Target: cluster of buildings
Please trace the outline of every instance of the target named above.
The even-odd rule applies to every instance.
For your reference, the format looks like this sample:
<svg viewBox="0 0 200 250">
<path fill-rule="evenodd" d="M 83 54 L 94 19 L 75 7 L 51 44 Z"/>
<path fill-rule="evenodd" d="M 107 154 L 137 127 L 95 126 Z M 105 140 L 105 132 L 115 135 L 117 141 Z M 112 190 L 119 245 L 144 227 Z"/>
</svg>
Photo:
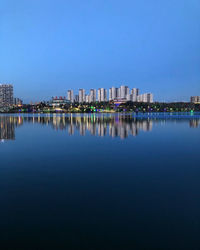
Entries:
<svg viewBox="0 0 200 250">
<path fill-rule="evenodd" d="M 98 90 L 94 89 L 90 89 L 89 95 L 88 93 L 87 95 L 85 89 L 79 89 L 78 95 L 74 95 L 74 91 L 72 90 L 68 90 L 67 93 L 67 100 L 71 102 L 77 102 L 82 103 L 84 102 L 89 103 L 98 101 L 99 102 L 112 101 L 116 102 L 120 101 L 124 102 L 128 101 L 139 102 L 153 103 L 153 95 L 154 94 L 150 93 L 139 94 L 139 90 L 138 88 L 134 88 L 130 90 L 128 86 L 121 85 L 119 88 L 113 87 L 109 89 L 108 93 L 107 94 L 107 89 L 103 88 L 99 88 Z"/>
<path fill-rule="evenodd" d="M 22 105 L 22 100 L 18 98 L 14 98 L 13 95 L 13 85 L 9 84 L 0 84 L 0 107 L 7 107 L 11 105 Z"/>
<path fill-rule="evenodd" d="M 73 103 L 75 102 L 80 103 L 85 103 L 104 102 L 109 101 L 115 103 L 115 104 L 130 101 L 134 102 L 153 103 L 153 94 L 149 93 L 139 94 L 139 89 L 135 88 L 129 89 L 128 86 L 123 85 L 117 88 L 113 87 L 108 90 L 104 88 L 99 88 L 98 90 L 94 89 L 90 89 L 89 93 L 87 95 L 85 89 L 79 89 L 78 95 L 74 95 L 74 90 L 67 90 L 67 98 L 63 97 L 56 97 L 51 100 L 48 104 L 55 106 L 59 106 L 60 104 Z M 13 84 L 0 84 L 0 107 L 8 107 L 12 105 L 21 105 L 23 104 L 22 100 L 18 98 L 14 98 L 13 93 Z M 200 96 L 191 96 L 190 101 L 191 103 L 200 104 Z"/>
<path fill-rule="evenodd" d="M 191 99 L 191 103 L 200 104 L 200 96 L 192 96 Z"/>
</svg>

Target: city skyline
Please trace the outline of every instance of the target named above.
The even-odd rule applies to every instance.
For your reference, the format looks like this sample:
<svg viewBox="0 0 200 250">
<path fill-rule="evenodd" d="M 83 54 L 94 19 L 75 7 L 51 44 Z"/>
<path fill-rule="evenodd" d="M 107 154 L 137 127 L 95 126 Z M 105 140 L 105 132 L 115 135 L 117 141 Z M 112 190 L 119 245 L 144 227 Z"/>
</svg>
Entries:
<svg viewBox="0 0 200 250">
<path fill-rule="evenodd" d="M 72 87 L 78 89 L 85 88 L 87 92 L 92 88 L 115 86 L 121 84 L 137 86 L 143 92 L 153 92 L 157 101 L 186 101 L 192 96 L 200 94 L 200 74 L 199 69 L 200 63 L 200 35 L 199 31 L 200 23 L 199 15 L 200 7 L 200 2 L 196 0 L 187 1 L 183 0 L 156 2 L 152 0 L 148 1 L 102 1 L 98 3 L 89 1 L 72 3 L 61 0 L 57 1 L 56 5 L 51 1 L 27 1 L 21 0 L 16 3 L 11 0 L 3 0 L 1 6 L 2 11 L 1 20 L 1 44 L 0 49 L 1 57 L 0 68 L 1 82 L 14 83 L 17 96 L 27 102 L 48 99 L 55 93 L 59 96 Z"/>
<path fill-rule="evenodd" d="M 106 88 L 90 89 L 88 93 L 85 89 L 79 89 L 75 92 L 73 89 L 67 90 L 66 96 L 55 96 L 50 98 L 53 100 L 65 99 L 72 103 L 77 102 L 82 103 L 103 102 L 118 101 L 122 102 L 127 101 L 148 103 L 159 102 L 156 100 L 154 100 L 154 95 L 151 93 L 146 93 L 138 94 L 140 93 L 138 88 L 132 88 L 132 89 L 124 85 L 117 87 L 112 87 L 107 90 Z M 11 105 L 23 105 L 23 100 L 18 97 L 14 96 L 14 88 L 12 84 L 6 84 L 0 83 L 0 105 L 5 107 Z M 199 104 L 200 102 L 200 96 L 190 96 L 190 101 L 185 101 L 187 102 Z M 44 102 L 49 102 L 49 100 L 41 100 L 35 103 Z"/>
<path fill-rule="evenodd" d="M 66 96 L 66 99 L 68 99 L 68 91 L 72 91 L 75 99 L 75 101 L 78 96 L 79 98 L 79 92 L 80 90 L 84 90 L 86 99 L 87 97 L 87 96 L 91 94 L 91 90 L 95 90 L 96 91 L 95 96 L 97 93 L 97 101 L 98 99 L 98 90 L 103 89 L 101 90 L 105 89 L 106 91 L 105 96 L 106 94 L 107 100 L 108 102 L 109 100 L 109 93 L 110 89 L 112 91 L 113 88 L 119 89 L 123 86 L 127 87 L 129 86 L 123 85 L 119 86 L 119 83 L 118 86 L 119 87 L 95 88 L 80 88 L 76 91 L 73 90 L 75 89 L 69 88 L 68 88 Z M 189 95 L 186 97 L 182 99 L 174 98 L 173 100 L 172 96 L 169 96 L 165 99 L 158 99 L 154 101 L 159 102 L 189 102 L 193 96 L 198 98 L 199 97 L 200 89 L 198 92 L 193 94 L 194 95 Z M 66 93 L 66 89 L 63 94 L 58 90 L 57 92 L 61 93 L 60 95 L 53 93 L 45 99 L 39 99 L 38 97 L 37 101 L 34 97 L 28 100 L 26 96 L 19 95 L 21 94 L 17 91 L 15 92 L 19 93 L 18 96 L 20 96 L 20 98 L 13 97 L 13 101 L 15 99 L 19 100 L 21 102 L 22 100 L 26 100 L 26 103 L 35 102 L 45 101 L 50 99 L 53 96 L 63 96 L 64 93 Z M 13 85 L 12 83 L 0 82 L 0 85 Z M 142 98 L 141 100 L 133 99 L 133 101 L 139 102 L 141 101 L 142 103 Z M 152 94 L 152 91 L 147 92 L 149 93 L 143 93 L 146 94 Z M 132 91 L 134 90 L 132 89 L 140 89 L 138 88 L 133 88 L 129 90 Z M 153 100 L 155 95 L 153 93 Z M 133 94 L 132 92 L 129 94 Z M 13 102 L 15 103 L 16 100 Z M 78 99 L 77 102 L 79 102 Z M 88 93 L 90 94 L 85 94 Z M 131 98 L 130 100 L 132 101 Z M 16 88 L 14 89 L 16 90 Z M 87 100 L 86 102 L 88 102 Z"/>
<path fill-rule="evenodd" d="M 67 91 L 67 95 L 66 99 L 71 102 L 77 102 L 82 103 L 87 102 L 85 103 L 98 102 L 104 102 L 116 100 L 130 101 L 135 102 L 146 102 L 153 103 L 153 94 L 151 93 L 143 93 L 139 94 L 139 89 L 137 88 L 129 88 L 128 86 L 122 85 L 119 87 L 114 87 L 114 86 L 108 89 L 104 88 L 100 88 L 96 89 L 92 88 L 87 93 L 85 89 L 79 89 L 78 91 L 78 95 L 74 94 L 75 93 L 76 93 L 73 88 Z"/>
<path fill-rule="evenodd" d="M 79 94 L 73 94 L 76 93 L 73 89 L 69 90 L 67 90 L 67 93 L 66 98 L 64 95 L 64 99 L 66 99 L 72 103 L 77 102 L 81 103 L 104 102 L 112 101 L 117 100 L 125 101 L 140 102 L 146 102 L 153 103 L 153 94 L 151 93 L 147 93 L 139 94 L 139 90 L 138 88 L 134 88 L 130 89 L 128 86 L 122 85 L 119 87 L 112 87 L 107 90 L 108 89 L 102 88 L 94 89 L 90 89 L 89 93 L 87 93 L 85 89 L 81 89 L 77 90 Z M 1 84 L 0 82 L 0 106 L 19 105 L 23 104 L 23 100 L 17 97 L 14 97 L 14 89 L 12 84 Z M 46 102 L 49 100 L 40 100 L 40 102 L 44 101 Z M 55 99 L 56 101 L 57 97 L 57 95 Z"/>
</svg>

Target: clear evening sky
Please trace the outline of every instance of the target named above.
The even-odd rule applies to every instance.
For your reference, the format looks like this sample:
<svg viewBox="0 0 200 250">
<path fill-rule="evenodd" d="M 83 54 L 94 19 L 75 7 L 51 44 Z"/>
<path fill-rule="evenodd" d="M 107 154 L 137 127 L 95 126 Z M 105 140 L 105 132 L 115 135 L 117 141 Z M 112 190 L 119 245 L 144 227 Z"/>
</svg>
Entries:
<svg viewBox="0 0 200 250">
<path fill-rule="evenodd" d="M 68 89 L 86 88 L 87 92 L 91 88 L 119 86 L 123 84 L 133 87 L 137 87 L 143 92 L 153 92 L 156 100 L 172 101 L 189 100 L 190 95 L 200 95 L 200 0 L 60 0 L 1 0 L 0 9 L 0 83 L 13 83 L 15 90 L 15 96 L 22 98 L 26 101 L 46 100 L 54 96 L 65 96 Z"/>
</svg>

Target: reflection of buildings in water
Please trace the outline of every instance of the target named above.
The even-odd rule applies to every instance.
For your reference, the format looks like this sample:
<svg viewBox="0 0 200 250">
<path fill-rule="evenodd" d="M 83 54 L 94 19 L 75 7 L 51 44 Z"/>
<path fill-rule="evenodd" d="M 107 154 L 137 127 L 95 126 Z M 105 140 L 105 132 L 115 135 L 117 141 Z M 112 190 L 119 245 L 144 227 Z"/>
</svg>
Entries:
<svg viewBox="0 0 200 250">
<path fill-rule="evenodd" d="M 94 115 L 72 115 L 68 116 L 64 115 L 53 115 L 42 116 L 38 115 L 34 116 L 21 116 L 17 117 L 13 116 L 0 116 L 0 140 L 15 140 L 15 128 L 20 125 L 24 122 L 33 123 L 38 123 L 45 126 L 52 126 L 53 129 L 58 130 L 67 130 L 69 135 L 74 135 L 75 131 L 79 131 L 79 134 L 84 136 L 88 130 L 91 135 L 97 135 L 102 137 L 108 135 L 112 137 L 119 137 L 122 139 L 126 138 L 131 135 L 132 136 L 137 136 L 140 131 L 151 131 L 153 126 L 153 122 L 160 122 L 163 120 L 157 119 L 138 119 L 131 116 L 115 115 Z M 198 127 L 200 124 L 200 119 L 193 119 L 189 121 L 190 127 Z M 181 122 L 184 120 L 178 120 L 175 122 Z"/>
<path fill-rule="evenodd" d="M 85 135 L 87 130 L 92 135 L 97 135 L 102 137 L 108 135 L 112 137 L 119 137 L 122 139 L 126 138 L 130 135 L 134 136 L 138 135 L 139 131 L 148 131 L 152 130 L 152 126 L 153 122 L 152 120 L 144 119 L 137 119 L 130 116 L 104 116 L 106 115 L 98 116 L 94 115 L 74 116 L 58 116 L 45 116 L 33 117 L 24 117 L 24 121 L 32 122 L 31 120 L 37 121 L 38 123 L 50 125 L 57 130 L 62 130 L 67 129 L 69 135 L 74 135 L 75 130 L 79 131 L 80 135 Z"/>
<path fill-rule="evenodd" d="M 52 117 L 49 118 L 53 118 L 53 127 L 57 130 L 65 130 L 66 126 L 66 125 L 65 117 L 63 116 L 57 116 L 55 115 Z M 51 119 L 50 122 L 48 123 L 51 123 Z M 42 118 L 44 118 L 43 116 Z M 40 118 L 41 120 L 41 117 Z"/>
<path fill-rule="evenodd" d="M 15 140 L 15 127 L 17 127 L 23 124 L 23 120 L 22 117 L 18 117 L 10 116 L 11 117 L 4 116 L 0 116 L 0 139 L 1 141 L 8 140 Z"/>
<path fill-rule="evenodd" d="M 70 124 L 68 127 L 68 134 L 70 135 L 74 135 L 74 128 L 73 124 Z"/>
<path fill-rule="evenodd" d="M 0 135 L 0 139 L 15 139 L 15 127 L 16 127 L 24 123 L 22 122 L 34 123 L 38 123 L 42 125 L 52 126 L 53 129 L 58 130 L 67 130 L 69 135 L 74 135 L 75 130 L 79 131 L 80 135 L 85 135 L 87 130 L 92 135 L 97 135 L 102 137 L 108 135 L 112 137 L 119 137 L 122 139 L 126 138 L 130 135 L 134 136 L 138 135 L 140 130 L 147 131 L 152 130 L 152 120 L 145 120 L 133 118 L 130 116 L 111 116 L 103 115 L 99 116 L 93 115 L 75 116 L 59 116 L 55 115 L 51 116 L 50 115 L 44 116 L 36 115 L 38 116 L 23 116 L 19 117 L 9 116 L 11 117 L 1 116 L 0 119 L 1 128 Z"/>
<path fill-rule="evenodd" d="M 121 139 L 123 139 L 127 137 L 128 137 L 128 133 L 125 127 L 123 126 L 119 128 L 120 130 L 120 131 L 119 135 Z"/>
<path fill-rule="evenodd" d="M 96 135 L 96 124 L 95 123 L 91 123 L 89 127 L 90 132 L 92 135 Z"/>
<path fill-rule="evenodd" d="M 146 131 L 150 131 L 152 128 L 152 120 L 138 120 L 129 116 L 104 116 L 106 115 L 98 116 L 94 115 L 74 116 L 59 116 L 55 115 L 51 116 L 43 116 L 37 115 L 39 116 L 3 117 L 5 116 L 0 117 L 1 127 L 1 135 L 0 139 L 14 139 L 15 135 L 14 131 L 15 127 L 25 122 L 34 123 L 39 123 L 42 125 L 50 125 L 53 129 L 58 130 L 67 130 L 69 135 L 74 135 L 75 130 L 79 131 L 80 135 L 85 135 L 87 130 L 92 135 L 97 135 L 102 137 L 108 135 L 112 137 L 119 137 L 122 139 L 127 138 L 129 135 L 136 136 L 140 130 Z"/>
<path fill-rule="evenodd" d="M 82 123 L 80 123 L 79 126 L 80 135 L 84 136 L 86 131 L 86 124 Z"/>
<path fill-rule="evenodd" d="M 107 128 L 104 123 L 99 123 L 98 126 L 98 135 L 101 136 L 105 136 L 107 132 Z"/>
<path fill-rule="evenodd" d="M 139 129 L 136 124 L 137 123 L 133 123 L 131 127 L 131 132 L 132 136 L 137 136 L 138 135 L 138 131 Z"/>
<path fill-rule="evenodd" d="M 121 120 L 121 121 L 114 124 L 110 124 L 109 129 L 109 135 L 113 137 L 119 137 L 122 139 L 126 138 L 130 135 L 134 136 L 138 135 L 139 130 L 148 131 L 152 130 L 152 126 L 153 122 L 150 120 L 140 120 L 132 119 L 128 121 L 126 120 Z"/>
<path fill-rule="evenodd" d="M 190 127 L 192 128 L 196 128 L 200 126 L 200 120 L 196 119 L 192 119 L 194 120 L 190 120 Z"/>
</svg>

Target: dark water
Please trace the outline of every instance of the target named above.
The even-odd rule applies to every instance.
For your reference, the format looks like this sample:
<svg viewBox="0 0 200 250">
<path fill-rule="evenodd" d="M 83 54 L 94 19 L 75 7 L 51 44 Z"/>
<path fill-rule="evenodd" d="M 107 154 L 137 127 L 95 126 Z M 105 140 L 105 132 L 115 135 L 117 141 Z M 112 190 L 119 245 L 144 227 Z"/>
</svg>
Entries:
<svg viewBox="0 0 200 250">
<path fill-rule="evenodd" d="M 82 115 L 66 116 L 9 116 L 0 116 L 0 241 L 1 249 L 120 249 L 200 249 L 200 119 L 191 117 L 187 118 L 151 119 L 134 118 L 129 115 Z"/>
</svg>

